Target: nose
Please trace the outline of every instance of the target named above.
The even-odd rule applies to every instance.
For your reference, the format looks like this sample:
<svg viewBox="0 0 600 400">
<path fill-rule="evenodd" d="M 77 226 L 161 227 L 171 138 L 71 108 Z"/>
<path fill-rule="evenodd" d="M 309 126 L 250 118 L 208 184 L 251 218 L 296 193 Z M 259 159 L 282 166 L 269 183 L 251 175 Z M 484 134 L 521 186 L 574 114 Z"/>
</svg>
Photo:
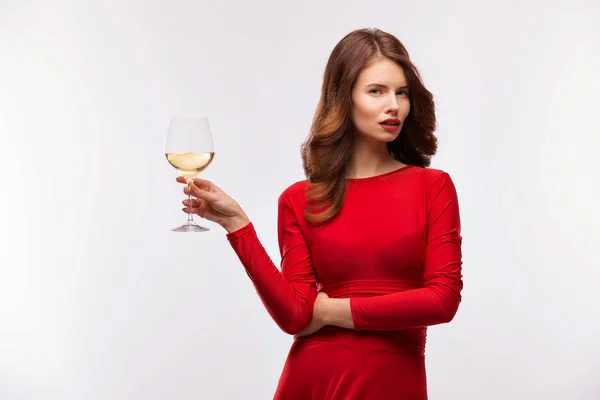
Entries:
<svg viewBox="0 0 600 400">
<path fill-rule="evenodd" d="M 395 93 L 391 96 L 391 98 L 389 104 L 387 105 L 386 114 L 391 114 L 396 115 L 399 111 L 399 106 Z"/>
</svg>

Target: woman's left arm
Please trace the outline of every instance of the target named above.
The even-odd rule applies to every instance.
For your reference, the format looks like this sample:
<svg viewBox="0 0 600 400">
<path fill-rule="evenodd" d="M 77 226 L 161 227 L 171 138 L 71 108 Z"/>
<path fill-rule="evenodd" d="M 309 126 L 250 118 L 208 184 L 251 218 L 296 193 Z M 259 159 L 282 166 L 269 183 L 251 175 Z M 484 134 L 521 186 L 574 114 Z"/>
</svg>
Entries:
<svg viewBox="0 0 600 400">
<path fill-rule="evenodd" d="M 358 330 L 401 330 L 447 323 L 453 319 L 459 307 L 463 285 L 462 276 L 462 242 L 458 200 L 456 189 L 449 175 L 442 171 L 432 170 L 427 183 L 426 207 L 427 213 L 427 244 L 424 265 L 424 287 L 386 295 L 372 297 L 339 299 L 335 298 L 326 298 L 316 304 L 314 312 L 327 324 Z"/>
</svg>

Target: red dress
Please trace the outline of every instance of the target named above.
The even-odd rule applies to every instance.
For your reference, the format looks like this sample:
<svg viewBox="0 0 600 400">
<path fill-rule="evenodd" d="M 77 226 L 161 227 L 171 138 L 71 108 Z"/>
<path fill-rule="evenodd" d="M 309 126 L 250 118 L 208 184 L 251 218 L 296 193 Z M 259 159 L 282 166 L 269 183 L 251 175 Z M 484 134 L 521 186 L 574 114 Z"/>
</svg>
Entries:
<svg viewBox="0 0 600 400">
<path fill-rule="evenodd" d="M 312 335 L 295 339 L 288 355 L 274 398 L 286 400 L 346 400 L 427 399 L 425 356 L 426 330 L 428 326 L 449 322 L 454 316 L 461 300 L 462 270 L 460 219 L 456 189 L 449 174 L 435 169 L 407 166 L 394 171 L 369 178 L 349 179 L 343 209 L 334 219 L 320 226 L 311 226 L 304 219 L 306 181 L 298 182 L 286 189 L 279 198 L 278 236 L 282 261 L 280 273 L 263 248 L 251 223 L 227 236 L 271 317 L 284 332 L 295 335 L 309 324 L 318 289 L 324 291 L 331 297 L 349 298 L 355 330 L 328 326 Z"/>
</svg>

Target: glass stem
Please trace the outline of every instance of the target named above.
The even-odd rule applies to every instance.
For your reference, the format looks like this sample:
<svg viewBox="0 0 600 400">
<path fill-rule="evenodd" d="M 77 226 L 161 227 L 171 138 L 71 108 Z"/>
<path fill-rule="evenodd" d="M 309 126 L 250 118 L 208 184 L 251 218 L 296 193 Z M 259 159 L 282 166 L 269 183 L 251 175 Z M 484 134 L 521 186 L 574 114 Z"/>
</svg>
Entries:
<svg viewBox="0 0 600 400">
<path fill-rule="evenodd" d="M 188 187 L 189 191 L 188 194 L 188 205 L 191 209 L 191 185 L 192 181 L 191 179 L 187 179 Z M 189 223 L 193 223 L 193 217 L 191 211 L 189 214 L 188 212 L 188 217 L 187 222 Z"/>
</svg>

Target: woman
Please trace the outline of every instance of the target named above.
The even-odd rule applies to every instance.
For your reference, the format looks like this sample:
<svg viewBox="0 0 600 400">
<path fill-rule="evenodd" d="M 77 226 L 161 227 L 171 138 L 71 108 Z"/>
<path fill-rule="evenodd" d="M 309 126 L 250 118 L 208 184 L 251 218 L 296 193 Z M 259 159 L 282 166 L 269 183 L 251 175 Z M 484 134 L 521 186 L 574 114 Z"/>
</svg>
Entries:
<svg viewBox="0 0 600 400">
<path fill-rule="evenodd" d="M 270 315 L 282 330 L 295 337 L 275 393 L 275 399 L 427 399 L 424 353 L 427 326 L 451 322 L 461 301 L 462 273 L 460 220 L 456 190 L 449 175 L 443 171 L 427 168 L 436 149 L 434 105 L 431 94 L 424 86 L 404 47 L 394 36 L 378 30 L 357 30 L 344 37 L 333 51 L 326 67 L 320 100 L 309 136 L 303 147 L 303 163 L 307 180 L 293 184 L 281 194 L 278 204 L 278 234 L 282 263 L 280 272 L 264 250 L 248 217 L 237 203 L 210 181 L 196 179 L 190 189 L 194 199 L 184 201 L 184 212 L 191 212 L 221 225 Z"/>
</svg>

